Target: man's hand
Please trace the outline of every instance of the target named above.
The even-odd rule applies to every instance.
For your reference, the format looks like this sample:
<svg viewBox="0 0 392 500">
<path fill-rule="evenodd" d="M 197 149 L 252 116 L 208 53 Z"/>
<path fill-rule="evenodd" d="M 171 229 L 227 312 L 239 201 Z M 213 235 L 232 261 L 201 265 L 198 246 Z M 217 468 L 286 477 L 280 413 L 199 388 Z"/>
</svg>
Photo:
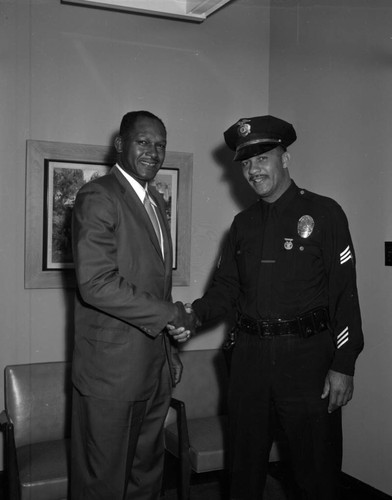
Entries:
<svg viewBox="0 0 392 500">
<path fill-rule="evenodd" d="M 347 404 L 352 399 L 354 387 L 353 376 L 348 375 L 331 370 L 329 370 L 325 379 L 323 392 L 320 398 L 324 399 L 329 396 L 328 412 L 331 413 L 338 408 Z"/>
<path fill-rule="evenodd" d="M 176 385 L 180 382 L 183 370 L 183 366 L 179 356 L 177 352 L 172 352 L 171 355 L 172 366 L 173 374 L 174 381 Z"/>
<path fill-rule="evenodd" d="M 197 327 L 201 325 L 201 324 L 193 310 L 191 304 L 185 304 L 185 307 L 181 302 L 177 302 L 174 304 L 180 311 L 179 317 L 180 319 L 176 319 L 170 322 L 167 326 L 168 333 L 178 342 L 185 342 L 191 338 L 195 333 Z M 185 313 L 185 318 L 181 315 Z"/>
</svg>

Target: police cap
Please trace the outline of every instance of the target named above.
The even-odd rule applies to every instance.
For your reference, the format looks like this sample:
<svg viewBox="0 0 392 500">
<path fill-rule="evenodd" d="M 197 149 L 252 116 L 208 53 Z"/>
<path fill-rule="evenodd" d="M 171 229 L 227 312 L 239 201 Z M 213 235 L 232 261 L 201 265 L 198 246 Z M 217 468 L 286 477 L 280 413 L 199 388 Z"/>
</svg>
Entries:
<svg viewBox="0 0 392 500">
<path fill-rule="evenodd" d="M 286 148 L 294 142 L 297 138 L 295 130 L 291 124 L 283 120 L 269 115 L 261 116 L 249 118 L 243 118 L 239 120 L 224 133 L 225 142 L 231 150 L 235 151 L 234 161 L 240 161 L 263 153 L 273 149 L 280 145 Z"/>
</svg>

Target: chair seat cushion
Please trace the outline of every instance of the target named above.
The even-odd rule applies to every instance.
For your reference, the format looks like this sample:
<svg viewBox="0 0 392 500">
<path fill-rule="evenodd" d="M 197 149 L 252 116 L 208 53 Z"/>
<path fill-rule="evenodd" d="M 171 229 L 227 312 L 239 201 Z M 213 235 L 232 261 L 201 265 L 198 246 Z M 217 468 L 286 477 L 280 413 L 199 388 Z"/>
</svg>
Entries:
<svg viewBox="0 0 392 500">
<path fill-rule="evenodd" d="M 222 470 L 225 466 L 225 458 L 224 449 L 227 449 L 226 441 L 227 437 L 227 416 L 211 416 L 213 417 L 198 418 L 187 420 L 190 446 L 190 458 L 192 469 L 198 473 L 216 470 Z M 165 431 L 165 445 L 167 450 L 174 455 L 178 457 L 178 440 L 177 425 L 174 423 L 168 426 Z"/>
<path fill-rule="evenodd" d="M 70 443 L 68 439 L 62 440 L 50 441 L 21 446 L 17 451 L 17 457 L 19 469 L 19 475 L 21 486 L 21 496 L 22 500 L 59 500 L 67 498 L 69 466 L 69 461 Z"/>
</svg>

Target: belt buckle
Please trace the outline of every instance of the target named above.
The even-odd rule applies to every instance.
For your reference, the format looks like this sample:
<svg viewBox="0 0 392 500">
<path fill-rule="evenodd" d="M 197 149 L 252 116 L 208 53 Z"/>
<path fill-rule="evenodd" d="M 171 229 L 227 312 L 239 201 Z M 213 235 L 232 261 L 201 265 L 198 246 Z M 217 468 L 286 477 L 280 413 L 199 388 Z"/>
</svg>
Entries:
<svg viewBox="0 0 392 500">
<path fill-rule="evenodd" d="M 271 329 L 269 329 L 269 322 L 265 321 L 260 321 L 262 322 L 258 323 L 258 334 L 260 338 L 269 337 L 270 337 L 274 334 L 273 333 Z"/>
</svg>

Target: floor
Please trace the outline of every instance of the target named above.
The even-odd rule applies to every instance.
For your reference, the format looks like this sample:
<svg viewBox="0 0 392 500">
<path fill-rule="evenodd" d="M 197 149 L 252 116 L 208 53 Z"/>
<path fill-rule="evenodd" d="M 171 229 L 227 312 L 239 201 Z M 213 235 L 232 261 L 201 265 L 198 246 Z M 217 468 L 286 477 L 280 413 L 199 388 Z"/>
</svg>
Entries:
<svg viewBox="0 0 392 500">
<path fill-rule="evenodd" d="M 224 485 L 218 480 L 208 479 L 202 482 L 201 480 L 195 481 L 194 479 L 191 489 L 191 500 L 224 500 L 228 498 L 224 491 Z M 263 500 L 286 500 L 287 497 L 281 484 L 275 479 L 269 476 L 267 482 L 266 489 Z M 170 489 L 165 492 L 164 500 L 178 500 L 177 491 L 174 489 Z"/>
<path fill-rule="evenodd" d="M 4 479 L 3 474 L 5 473 L 1 472 L 0 473 L 0 500 L 4 500 L 6 499 L 5 490 Z"/>
<path fill-rule="evenodd" d="M 225 487 L 226 485 L 225 477 L 220 473 L 207 473 L 207 474 L 192 475 L 191 494 L 191 500 L 227 500 L 228 498 Z M 292 482 L 286 467 L 282 464 L 278 462 L 270 465 L 270 472 L 268 476 L 264 496 L 259 500 L 294 500 L 295 496 L 292 492 Z M 341 496 L 339 500 L 392 500 L 392 498 L 342 473 L 341 486 Z M 171 468 L 171 472 L 166 471 L 166 486 L 164 500 L 177 500 L 178 497 L 176 487 L 174 475 Z"/>
<path fill-rule="evenodd" d="M 227 496 L 225 493 L 225 476 L 221 473 L 215 473 L 211 474 L 193 475 L 191 489 L 191 500 L 227 500 Z M 277 463 L 270 467 L 270 473 L 268 477 L 265 492 L 262 500 L 290 500 L 290 482 L 287 477 L 287 472 L 281 464 Z M 341 489 L 341 500 L 392 500 L 392 497 L 384 494 L 355 480 L 349 476 L 342 474 Z M 178 498 L 176 487 L 175 473 L 173 471 L 174 464 L 170 464 L 171 471 L 166 471 L 165 490 L 164 500 L 177 500 Z M 6 498 L 3 473 L 0 471 L 0 500 L 15 500 Z"/>
</svg>

